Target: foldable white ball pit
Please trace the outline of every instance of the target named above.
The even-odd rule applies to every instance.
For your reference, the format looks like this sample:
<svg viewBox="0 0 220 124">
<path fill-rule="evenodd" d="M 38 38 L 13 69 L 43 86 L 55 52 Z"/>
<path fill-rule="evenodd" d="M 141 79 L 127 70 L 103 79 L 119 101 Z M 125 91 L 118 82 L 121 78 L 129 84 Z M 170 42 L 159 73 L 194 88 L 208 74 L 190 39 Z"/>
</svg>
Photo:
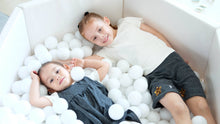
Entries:
<svg viewBox="0 0 220 124">
<path fill-rule="evenodd" d="M 5 94 L 11 92 L 10 89 L 12 83 L 18 79 L 17 73 L 20 66 L 23 65 L 24 58 L 32 54 L 33 54 L 33 49 L 36 44 L 41 43 L 49 36 L 56 36 L 60 41 L 66 32 L 75 32 L 77 29 L 77 25 L 85 11 L 93 11 L 110 18 L 114 25 L 119 18 L 129 16 L 134 16 L 143 17 L 145 22 L 151 25 L 164 34 L 171 43 L 175 49 L 183 58 L 189 62 L 193 69 L 200 73 L 200 77 L 203 78 L 207 85 L 206 90 L 207 97 L 213 113 L 217 121 L 220 122 L 220 107 L 218 106 L 220 102 L 220 97 L 217 95 L 220 94 L 220 85 L 219 87 L 220 73 L 220 45 L 219 47 L 220 39 L 220 24 L 208 19 L 192 10 L 189 10 L 183 7 L 174 0 L 107 0 L 34 0 L 30 2 L 22 4 L 16 7 L 2 31 L 0 38 L 0 106 L 2 106 L 2 99 Z"/>
</svg>

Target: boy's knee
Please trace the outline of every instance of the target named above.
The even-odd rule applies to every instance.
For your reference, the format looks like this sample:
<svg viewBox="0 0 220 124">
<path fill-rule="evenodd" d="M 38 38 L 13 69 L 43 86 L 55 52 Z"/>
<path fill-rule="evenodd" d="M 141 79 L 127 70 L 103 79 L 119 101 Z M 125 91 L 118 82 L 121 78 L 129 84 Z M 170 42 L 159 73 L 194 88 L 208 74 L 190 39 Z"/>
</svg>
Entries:
<svg viewBox="0 0 220 124">
<path fill-rule="evenodd" d="M 179 115 L 187 113 L 189 113 L 189 110 L 187 106 L 185 106 L 187 105 L 182 103 L 176 102 L 174 103 L 173 104 L 173 109 L 174 113 Z"/>
<path fill-rule="evenodd" d="M 199 100 L 196 104 L 198 105 L 196 105 L 199 111 L 202 112 L 204 111 L 205 113 L 209 108 L 209 107 L 207 103 L 208 102 L 206 102 Z"/>
</svg>

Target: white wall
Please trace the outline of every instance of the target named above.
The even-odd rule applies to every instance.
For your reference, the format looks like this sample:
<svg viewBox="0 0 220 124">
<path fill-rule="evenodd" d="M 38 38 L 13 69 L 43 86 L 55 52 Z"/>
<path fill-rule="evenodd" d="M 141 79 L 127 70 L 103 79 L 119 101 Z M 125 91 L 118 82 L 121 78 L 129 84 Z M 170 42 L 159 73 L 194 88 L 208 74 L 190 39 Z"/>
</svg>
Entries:
<svg viewBox="0 0 220 124">
<path fill-rule="evenodd" d="M 17 79 L 17 71 L 21 66 L 23 63 L 24 58 L 30 54 L 30 47 L 27 33 L 26 28 L 23 11 L 19 8 L 15 8 L 8 21 L 4 27 L 0 36 L 0 85 L 0 97 L 5 93 L 9 92 L 11 84 Z"/>
<path fill-rule="evenodd" d="M 163 0 L 124 0 L 124 16 L 134 16 L 143 17 L 145 22 L 158 30 L 167 37 L 167 38 L 171 43 L 176 50 L 185 60 L 191 62 L 189 63 L 193 68 L 194 70 L 198 71 L 203 76 L 207 65 L 208 55 L 210 48 L 211 43 L 216 29 L 216 25 L 212 25 L 212 23 L 203 20 L 197 16 L 191 11 L 190 12 L 185 10 L 179 6 L 174 5 Z"/>
<path fill-rule="evenodd" d="M 35 0 L 37 1 L 32 1 L 19 5 L 23 10 L 24 11 L 27 29 L 32 48 L 38 43 L 41 42 L 47 37 L 51 35 L 55 36 L 60 40 L 61 40 L 63 35 L 68 32 L 76 31 L 78 23 L 81 19 L 82 18 L 85 11 L 92 11 L 97 12 L 97 11 L 104 16 L 109 16 L 113 22 L 114 23 L 120 18 L 122 17 L 122 12 L 123 0 L 101 0 L 103 1 L 97 0 Z"/>
<path fill-rule="evenodd" d="M 220 106 L 219 108 L 220 98 L 219 96 L 220 92 L 220 73 L 220 39 L 220 27 L 216 32 L 215 37 L 214 37 L 210 52 L 209 57 L 209 59 L 206 73 L 206 77 L 208 89 L 208 99 L 211 103 L 212 112 L 213 111 L 214 111 L 216 119 L 220 122 Z"/>
</svg>

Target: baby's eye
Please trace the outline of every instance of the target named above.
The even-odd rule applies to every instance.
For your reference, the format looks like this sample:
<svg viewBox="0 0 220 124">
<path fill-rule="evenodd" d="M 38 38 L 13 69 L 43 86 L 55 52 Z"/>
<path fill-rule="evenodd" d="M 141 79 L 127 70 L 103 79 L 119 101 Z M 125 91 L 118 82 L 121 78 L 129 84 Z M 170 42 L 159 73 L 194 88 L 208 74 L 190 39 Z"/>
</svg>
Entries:
<svg viewBox="0 0 220 124">
<path fill-rule="evenodd" d="M 59 72 L 59 68 L 56 72 L 57 75 Z"/>
<path fill-rule="evenodd" d="M 98 37 L 94 37 L 93 40 L 96 40 L 97 38 Z"/>
<path fill-rule="evenodd" d="M 102 29 L 100 28 L 98 29 L 99 33 Z"/>
<path fill-rule="evenodd" d="M 50 82 L 51 84 L 53 81 L 53 79 L 51 79 Z"/>
</svg>

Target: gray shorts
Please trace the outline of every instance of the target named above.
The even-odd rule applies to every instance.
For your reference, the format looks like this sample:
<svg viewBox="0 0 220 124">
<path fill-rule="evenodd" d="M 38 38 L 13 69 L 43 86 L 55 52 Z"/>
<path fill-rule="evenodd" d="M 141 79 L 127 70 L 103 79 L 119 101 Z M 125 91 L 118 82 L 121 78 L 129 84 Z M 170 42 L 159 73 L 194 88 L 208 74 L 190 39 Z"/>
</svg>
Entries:
<svg viewBox="0 0 220 124">
<path fill-rule="evenodd" d="M 199 79 L 198 78 L 192 70 L 176 52 L 172 52 L 153 72 L 145 76 L 147 78 L 149 87 L 148 88 L 152 96 L 153 102 L 153 108 L 162 107 L 163 107 L 161 103 L 158 101 L 164 97 L 166 93 L 170 92 L 174 92 L 178 94 L 182 97 L 184 101 L 194 96 L 201 96 L 205 98 L 206 97 L 203 89 Z"/>
</svg>

